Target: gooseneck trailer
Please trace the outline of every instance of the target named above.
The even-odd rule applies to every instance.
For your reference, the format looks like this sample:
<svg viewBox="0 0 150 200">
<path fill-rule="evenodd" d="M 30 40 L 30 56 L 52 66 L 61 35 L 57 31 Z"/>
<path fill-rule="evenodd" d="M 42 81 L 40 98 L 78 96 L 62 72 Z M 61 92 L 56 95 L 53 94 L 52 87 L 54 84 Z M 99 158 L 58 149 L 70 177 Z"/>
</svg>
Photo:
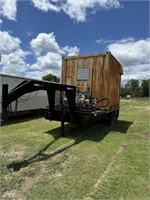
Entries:
<svg viewBox="0 0 150 200">
<path fill-rule="evenodd" d="M 123 72 L 122 67 L 118 61 L 114 57 L 109 51 L 105 53 L 79 56 L 64 57 L 62 63 L 62 70 L 61 83 L 57 83 L 46 81 L 24 79 L 23 81 L 10 91 L 8 89 L 8 84 L 2 84 L 2 116 L 4 119 L 7 114 L 8 110 L 8 106 L 19 98 L 26 93 L 30 93 L 35 91 L 44 90 L 47 92 L 48 103 L 48 107 L 44 109 L 44 115 L 46 119 L 60 121 L 61 123 L 61 133 L 63 137 L 64 131 L 64 122 L 67 122 L 77 124 L 83 124 L 94 119 L 102 118 L 112 125 L 116 121 L 119 115 L 120 89 L 121 76 Z"/>
</svg>

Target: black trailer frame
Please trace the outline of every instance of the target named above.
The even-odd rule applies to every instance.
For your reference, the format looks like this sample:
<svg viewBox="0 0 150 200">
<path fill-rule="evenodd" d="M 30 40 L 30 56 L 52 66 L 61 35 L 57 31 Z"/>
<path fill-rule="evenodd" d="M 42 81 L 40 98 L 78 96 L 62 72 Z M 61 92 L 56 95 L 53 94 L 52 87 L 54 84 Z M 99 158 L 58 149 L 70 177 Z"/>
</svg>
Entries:
<svg viewBox="0 0 150 200">
<path fill-rule="evenodd" d="M 39 90 L 46 90 L 49 104 L 49 108 L 45 109 L 44 114 L 45 118 L 51 121 L 52 120 L 60 121 L 61 123 L 61 136 L 65 135 L 64 134 L 64 122 L 74 123 L 79 124 L 83 124 L 92 119 L 103 118 L 108 119 L 110 123 L 112 123 L 118 118 L 119 114 L 119 108 L 118 106 L 111 108 L 105 107 L 107 108 L 93 108 L 95 107 L 87 108 L 79 108 L 76 104 L 76 86 L 68 85 L 61 84 L 47 81 L 29 80 L 25 80 L 22 82 L 14 88 L 9 92 L 8 91 L 8 84 L 3 84 L 2 87 L 2 118 L 4 119 L 7 114 L 8 110 L 8 105 L 12 103 L 10 102 L 16 101 L 23 95 L 27 93 L 33 92 Z M 58 92 L 59 90 L 60 97 L 60 101 L 59 105 L 55 105 L 55 99 L 56 91 Z M 64 96 L 66 100 L 67 103 L 64 103 Z"/>
</svg>

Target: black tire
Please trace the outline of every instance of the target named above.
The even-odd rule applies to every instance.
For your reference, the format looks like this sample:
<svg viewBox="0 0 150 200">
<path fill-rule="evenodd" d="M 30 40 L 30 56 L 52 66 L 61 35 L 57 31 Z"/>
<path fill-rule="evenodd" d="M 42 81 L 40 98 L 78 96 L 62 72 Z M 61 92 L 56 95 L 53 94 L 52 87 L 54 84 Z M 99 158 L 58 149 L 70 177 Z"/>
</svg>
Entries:
<svg viewBox="0 0 150 200">
<path fill-rule="evenodd" d="M 116 111 L 109 113 L 106 117 L 106 124 L 111 125 L 115 124 L 117 120 L 119 113 L 118 115 L 118 111 Z"/>
</svg>

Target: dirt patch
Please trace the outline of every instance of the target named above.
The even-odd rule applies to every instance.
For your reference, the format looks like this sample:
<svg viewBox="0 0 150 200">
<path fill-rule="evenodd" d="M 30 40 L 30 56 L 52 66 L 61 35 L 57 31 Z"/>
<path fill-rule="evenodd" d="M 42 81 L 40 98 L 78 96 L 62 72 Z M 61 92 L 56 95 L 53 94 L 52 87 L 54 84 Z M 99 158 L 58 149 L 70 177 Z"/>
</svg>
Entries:
<svg viewBox="0 0 150 200">
<path fill-rule="evenodd" d="M 141 109 L 150 110 L 150 106 L 138 106 L 131 105 L 129 106 L 130 108 Z"/>
<path fill-rule="evenodd" d="M 51 175 L 51 177 L 56 178 L 58 177 L 62 177 L 62 173 L 61 173 L 58 171 L 55 172 L 55 173 Z"/>
<path fill-rule="evenodd" d="M 37 181 L 37 179 L 35 178 L 31 178 L 27 177 L 20 188 L 11 190 L 5 192 L 2 197 L 5 198 L 15 199 L 20 200 L 24 200 L 28 199 L 26 197 L 26 195 L 32 187 L 34 183 L 35 184 Z"/>
<path fill-rule="evenodd" d="M 131 136 L 136 137 L 148 139 L 150 138 L 150 135 L 148 134 L 136 133 L 132 133 Z"/>
<path fill-rule="evenodd" d="M 6 191 L 2 197 L 3 198 L 15 199 L 19 199 L 19 196 L 16 196 L 16 190 L 12 190 L 10 191 Z M 24 200 L 23 198 L 22 200 Z"/>
<path fill-rule="evenodd" d="M 26 168 L 22 168 L 22 169 L 16 172 L 12 172 L 17 176 L 20 176 L 25 173 L 28 176 L 25 176 L 25 178 L 20 188 L 16 189 L 13 189 L 5 192 L 2 197 L 8 199 L 26 200 L 27 198 L 27 194 L 29 194 L 30 190 L 42 179 L 47 175 L 47 169 L 51 178 L 59 178 L 63 176 L 63 174 L 58 170 L 53 169 L 55 168 L 50 169 L 48 168 L 48 164 L 51 162 L 55 162 L 55 160 L 59 160 L 60 158 L 64 153 L 63 149 L 64 149 L 68 146 L 74 142 L 72 141 L 68 142 L 70 143 L 61 146 L 49 153 L 45 152 L 44 153 L 45 157 L 46 155 L 48 159 L 44 160 L 38 161 L 40 163 L 36 163 L 39 165 L 35 168 L 30 165 L 31 163 Z M 60 166 L 65 167 L 67 167 L 66 166 L 69 162 L 70 164 L 71 158 L 67 157 L 64 161 L 60 163 Z M 5 177 L 6 181 L 12 179 L 12 176 L 8 176 L 8 175 Z M 28 174 L 32 173 L 33 170 L 34 172 L 36 169 L 36 174 L 34 174 L 31 178 Z M 36 157 L 34 161 L 38 160 L 38 157 Z M 31 166 L 32 167 L 32 171 L 31 168 Z M 29 169 L 30 167 L 30 171 Z"/>
<path fill-rule="evenodd" d="M 9 150 L 9 151 L 2 152 L 1 150 L 1 155 L 8 157 L 11 159 L 15 159 L 15 158 L 19 159 L 22 158 L 22 157 L 25 153 L 26 152 L 28 151 L 29 147 L 21 145 L 17 145 L 15 146 L 10 149 Z"/>
<path fill-rule="evenodd" d="M 146 110 L 150 111 L 150 106 L 147 106 L 143 108 L 147 109 Z"/>
</svg>

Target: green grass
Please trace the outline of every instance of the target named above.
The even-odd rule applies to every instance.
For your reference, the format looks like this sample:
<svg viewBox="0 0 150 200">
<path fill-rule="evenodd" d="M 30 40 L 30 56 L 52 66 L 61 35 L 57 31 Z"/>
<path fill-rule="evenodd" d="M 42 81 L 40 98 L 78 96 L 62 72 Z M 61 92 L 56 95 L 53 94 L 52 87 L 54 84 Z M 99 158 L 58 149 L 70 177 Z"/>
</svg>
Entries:
<svg viewBox="0 0 150 200">
<path fill-rule="evenodd" d="M 50 122 L 42 118 L 36 118 L 14 120 L 10 123 L 6 124 L 0 128 L 1 153 L 0 164 L 1 195 L 1 199 L 22 200 L 26 199 L 33 200 L 55 200 L 63 199 L 68 200 L 81 199 L 136 200 L 145 200 L 150 198 L 149 187 L 150 182 L 149 175 L 149 155 L 150 151 L 149 146 L 149 115 L 150 107 L 148 99 L 133 99 L 129 100 L 122 100 L 121 105 L 119 121 L 113 126 L 107 126 L 98 122 L 91 125 L 82 126 L 74 125 L 66 125 L 65 137 L 60 137 L 60 122 Z"/>
</svg>

